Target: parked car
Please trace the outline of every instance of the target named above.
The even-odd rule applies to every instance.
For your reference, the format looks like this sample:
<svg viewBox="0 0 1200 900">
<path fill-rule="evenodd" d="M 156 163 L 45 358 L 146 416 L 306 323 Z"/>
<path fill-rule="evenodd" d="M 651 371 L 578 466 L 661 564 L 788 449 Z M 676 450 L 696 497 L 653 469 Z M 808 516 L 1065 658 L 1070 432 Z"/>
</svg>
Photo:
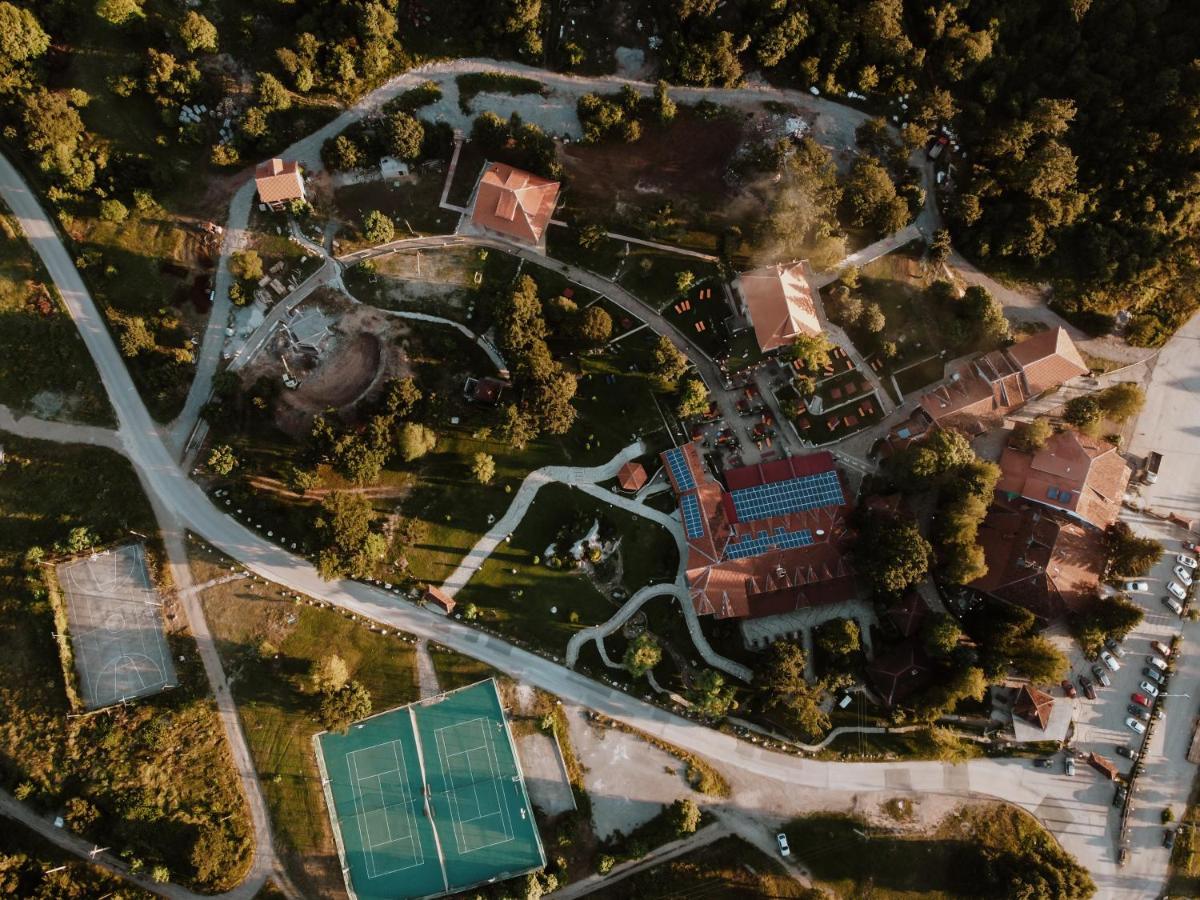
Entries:
<svg viewBox="0 0 1200 900">
<path fill-rule="evenodd" d="M 1060 683 L 1065 696 L 1071 698 L 1077 698 L 1077 692 L 1075 687 L 1069 680 L 1065 679 Z"/>
<path fill-rule="evenodd" d="M 1134 759 L 1136 754 L 1131 748 L 1126 745 L 1117 745 L 1115 749 L 1117 754 L 1129 759 Z"/>
<path fill-rule="evenodd" d="M 1146 730 L 1146 726 L 1136 718 L 1130 717 L 1125 720 L 1125 725 L 1136 733 L 1140 735 L 1144 734 Z"/>
<path fill-rule="evenodd" d="M 1194 570 L 1198 567 L 1197 559 L 1191 556 L 1184 554 L 1179 554 L 1176 558 L 1178 563 L 1186 568 Z"/>
<path fill-rule="evenodd" d="M 1115 806 L 1120 806 L 1124 801 L 1127 793 L 1127 789 L 1125 785 L 1119 784 L 1116 789 L 1112 805 Z"/>
<path fill-rule="evenodd" d="M 1191 585 L 1193 578 L 1191 570 L 1181 565 L 1174 566 L 1173 572 L 1184 587 Z"/>
<path fill-rule="evenodd" d="M 1168 849 L 1172 849 L 1174 845 L 1176 832 L 1170 829 L 1165 829 L 1164 831 L 1163 846 Z"/>
<path fill-rule="evenodd" d="M 1090 700 L 1096 700 L 1096 693 L 1091 680 L 1087 676 L 1081 675 L 1078 680 L 1080 685 L 1084 691 L 1086 697 Z"/>
<path fill-rule="evenodd" d="M 1105 646 L 1119 659 L 1124 658 L 1125 652 L 1118 642 L 1113 638 L 1110 637 L 1105 640 Z"/>
<path fill-rule="evenodd" d="M 1148 678 L 1153 682 L 1160 685 L 1165 681 L 1165 677 L 1155 668 L 1151 666 L 1147 666 L 1142 669 L 1142 674 Z"/>
<path fill-rule="evenodd" d="M 1181 601 L 1186 598 L 1186 591 L 1183 586 L 1174 581 L 1172 581 L 1167 584 L 1167 589 L 1172 596 Z"/>
<path fill-rule="evenodd" d="M 1169 596 L 1164 596 L 1161 601 L 1177 615 L 1182 616 L 1183 612 L 1182 606 L 1176 598 Z M 1177 586 L 1173 581 L 1170 585 Z"/>
<path fill-rule="evenodd" d="M 1149 714 L 1146 710 L 1139 706 L 1131 704 L 1132 705 L 1127 706 L 1127 711 L 1130 715 L 1139 720 L 1144 722 L 1148 722 L 1150 718 Z"/>
<path fill-rule="evenodd" d="M 1111 686 L 1110 678 L 1104 668 L 1096 664 L 1092 669 L 1093 674 L 1098 681 L 1105 687 Z"/>
<path fill-rule="evenodd" d="M 787 837 L 785 833 L 779 833 L 776 837 L 777 843 L 781 856 L 786 857 L 790 856 L 790 849 Z"/>
<path fill-rule="evenodd" d="M 1066 776 L 1074 776 L 1076 767 L 1074 758 L 1071 756 L 1066 756 L 1064 766 Z"/>
<path fill-rule="evenodd" d="M 1118 862 L 1119 867 L 1123 867 L 1127 864 L 1129 855 L 1129 848 L 1124 846 L 1119 849 Z"/>
<path fill-rule="evenodd" d="M 1166 659 L 1171 658 L 1172 654 L 1171 648 L 1167 645 L 1155 639 L 1151 644 L 1153 650 Z"/>
<path fill-rule="evenodd" d="M 1188 541 L 1183 541 L 1182 546 L 1184 550 L 1195 553 L 1200 553 L 1200 544 Z"/>
<path fill-rule="evenodd" d="M 1123 584 L 1123 589 L 1128 592 L 1144 592 L 1149 590 L 1149 585 L 1147 581 L 1130 581 Z"/>
<path fill-rule="evenodd" d="M 1159 657 L 1154 655 L 1147 655 L 1146 660 L 1149 665 L 1161 672 L 1166 671 L 1168 664 L 1166 661 Z"/>
<path fill-rule="evenodd" d="M 1053 764 L 1052 758 L 1040 758 L 1034 760 L 1034 766 L 1041 768 L 1051 768 Z"/>
<path fill-rule="evenodd" d="M 1108 669 L 1114 672 L 1120 670 L 1120 664 L 1106 649 L 1099 654 L 1101 660 Z"/>
<path fill-rule="evenodd" d="M 1131 699 L 1136 703 L 1147 708 L 1151 707 L 1153 704 L 1151 699 L 1144 695 L 1139 693 L 1131 693 Z"/>
<path fill-rule="evenodd" d="M 1152 698 L 1158 697 L 1159 692 L 1159 688 L 1155 685 L 1145 680 L 1139 683 L 1139 687 L 1141 691 L 1147 694 Z"/>
</svg>

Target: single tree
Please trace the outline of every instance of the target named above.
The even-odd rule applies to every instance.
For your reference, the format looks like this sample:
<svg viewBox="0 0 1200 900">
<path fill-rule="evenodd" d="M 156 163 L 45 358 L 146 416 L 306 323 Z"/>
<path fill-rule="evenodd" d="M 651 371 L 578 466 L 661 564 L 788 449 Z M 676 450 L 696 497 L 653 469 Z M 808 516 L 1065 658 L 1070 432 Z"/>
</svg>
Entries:
<svg viewBox="0 0 1200 900">
<path fill-rule="evenodd" d="M 677 415 L 682 419 L 687 419 L 705 414 L 709 408 L 708 390 L 700 378 L 689 378 L 681 383 Z"/>
<path fill-rule="evenodd" d="M 349 730 L 349 725 L 370 715 L 372 710 L 372 701 L 369 691 L 357 681 L 352 681 L 336 692 L 324 695 L 320 708 L 321 720 L 325 729 L 345 734 Z"/>
<path fill-rule="evenodd" d="M 191 9 L 185 16 L 180 26 L 179 33 L 188 52 L 193 53 L 199 51 L 216 52 L 218 44 L 218 33 L 216 27 L 205 16 Z"/>
<path fill-rule="evenodd" d="M 496 469 L 494 458 L 490 454 L 483 452 L 478 452 L 473 455 L 471 468 L 473 476 L 478 483 L 483 484 L 487 484 L 491 482 L 494 477 Z"/>
<path fill-rule="evenodd" d="M 500 427 L 501 436 L 509 445 L 518 450 L 523 450 L 538 434 L 537 426 L 530 417 L 515 404 L 509 404 L 504 410 Z"/>
<path fill-rule="evenodd" d="M 1097 398 L 1100 408 L 1107 417 L 1115 422 L 1122 423 L 1133 416 L 1140 412 L 1145 400 L 1145 394 L 1140 386 L 1132 382 L 1120 382 L 1109 387 L 1100 392 Z"/>
<path fill-rule="evenodd" d="M 349 670 L 344 660 L 338 654 L 330 653 L 311 663 L 310 680 L 314 691 L 323 694 L 331 694 L 341 690 L 349 680 Z"/>
<path fill-rule="evenodd" d="M 398 443 L 400 455 L 407 462 L 411 462 L 425 455 L 437 445 L 437 434 L 426 426 L 417 423 L 407 422 L 400 427 Z"/>
<path fill-rule="evenodd" d="M 660 122 L 667 123 L 674 119 L 677 113 L 676 103 L 669 97 L 669 84 L 664 80 L 659 80 L 656 85 L 654 95 L 656 113 Z"/>
<path fill-rule="evenodd" d="M 596 345 L 602 344 L 608 341 L 612 335 L 613 323 L 611 315 L 604 309 L 597 305 L 592 305 L 583 310 L 576 319 L 575 332 L 579 339 L 589 344 Z"/>
<path fill-rule="evenodd" d="M 676 291 L 680 294 L 686 293 L 695 283 L 695 274 L 690 270 L 683 270 L 677 273 L 675 283 L 676 287 Z"/>
<path fill-rule="evenodd" d="M 932 549 L 913 521 L 870 510 L 863 517 L 863 522 L 855 548 L 859 573 L 875 592 L 885 594 L 899 594 L 926 576 L 932 557 Z"/>
<path fill-rule="evenodd" d="M 114 198 L 109 198 L 101 201 L 99 209 L 99 215 L 101 220 L 114 223 L 120 223 L 125 221 L 128 217 L 128 208 L 121 201 Z"/>
<path fill-rule="evenodd" d="M 417 160 L 420 156 L 426 130 L 421 122 L 407 112 L 400 111 L 391 115 L 386 121 L 386 146 L 392 156 L 406 160 Z"/>
<path fill-rule="evenodd" d="M 735 693 L 733 686 L 726 684 L 724 675 L 716 670 L 705 669 L 693 678 L 693 686 L 687 695 L 695 709 L 702 715 L 713 718 L 723 717 L 731 708 L 736 708 Z"/>
<path fill-rule="evenodd" d="M 262 278 L 264 273 L 263 261 L 256 250 L 240 250 L 235 252 L 230 256 L 229 267 L 230 273 L 241 280 L 256 282 Z"/>
<path fill-rule="evenodd" d="M 642 632 L 628 644 L 623 660 L 623 665 L 635 679 L 651 671 L 662 659 L 662 650 L 657 640 L 650 632 Z"/>
<path fill-rule="evenodd" d="M 815 644 L 830 657 L 844 657 L 856 652 L 861 648 L 861 638 L 859 626 L 852 618 L 834 618 L 823 623 L 815 629 Z"/>
<path fill-rule="evenodd" d="M 871 334 L 877 334 L 883 331 L 887 324 L 886 317 L 879 303 L 871 302 L 864 307 L 861 320 L 862 327 Z"/>
<path fill-rule="evenodd" d="M 211 450 L 207 460 L 207 467 L 216 474 L 222 476 L 228 476 L 237 466 L 239 461 L 229 445 L 224 444 L 216 446 Z"/>
<path fill-rule="evenodd" d="M 1015 428 L 1009 440 L 1009 446 L 1025 452 L 1033 453 L 1042 448 L 1053 433 L 1052 423 L 1044 417 L 1039 417 L 1027 423 L 1019 423 Z"/>
<path fill-rule="evenodd" d="M 653 353 L 654 363 L 654 373 L 664 385 L 672 385 L 680 378 L 687 369 L 689 364 L 687 359 L 682 352 L 677 349 L 667 336 L 663 335 L 659 337 Z"/>
<path fill-rule="evenodd" d="M 364 238 L 371 244 L 376 245 L 390 242 L 394 236 L 394 225 L 390 217 L 379 210 L 371 210 L 364 217 L 362 230 Z"/>
<path fill-rule="evenodd" d="M 798 362 L 802 367 L 810 372 L 818 373 L 824 370 L 830 363 L 833 346 L 823 332 L 815 335 L 800 334 L 793 340 L 792 344 L 782 350 L 781 354 L 784 358 Z"/>
<path fill-rule="evenodd" d="M 292 104 L 291 95 L 283 84 L 272 74 L 260 71 L 257 75 L 257 88 L 256 95 L 258 105 L 262 107 L 269 112 L 289 109 Z"/>
<path fill-rule="evenodd" d="M 95 12 L 100 18 L 113 25 L 122 25 L 135 18 L 139 18 L 144 15 L 141 5 L 135 0 L 98 0 L 95 7 Z"/>
<path fill-rule="evenodd" d="M 938 613 L 927 618 L 921 628 L 921 638 L 926 651 L 930 656 L 941 657 L 947 656 L 958 647 L 963 637 L 963 633 L 956 620 L 946 613 Z"/>
<path fill-rule="evenodd" d="M 673 802 L 667 810 L 667 817 L 676 836 L 681 837 L 695 833 L 701 821 L 701 811 L 695 802 L 690 798 L 681 798 Z"/>
<path fill-rule="evenodd" d="M 1163 552 L 1161 544 L 1154 539 L 1140 536 L 1134 533 L 1127 523 L 1119 521 L 1109 529 L 1106 538 L 1108 556 L 1107 571 L 1111 576 L 1134 576 L 1138 577 L 1147 575 L 1160 558 Z"/>
<path fill-rule="evenodd" d="M 385 398 L 385 407 L 388 413 L 399 418 L 405 418 L 411 415 L 424 397 L 412 376 L 401 379 L 395 379 L 388 383 Z"/>
<path fill-rule="evenodd" d="M 1085 432 L 1096 432 L 1103 418 L 1103 412 L 1097 398 L 1091 395 L 1082 395 L 1070 399 L 1065 406 L 1063 418 L 1070 424 Z"/>
</svg>

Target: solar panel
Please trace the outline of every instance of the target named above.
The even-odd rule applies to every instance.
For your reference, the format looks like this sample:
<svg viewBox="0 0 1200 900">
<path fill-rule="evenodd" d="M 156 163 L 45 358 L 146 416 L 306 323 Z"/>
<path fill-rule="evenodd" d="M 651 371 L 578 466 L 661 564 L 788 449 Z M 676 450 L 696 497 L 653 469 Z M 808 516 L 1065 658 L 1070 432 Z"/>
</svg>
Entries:
<svg viewBox="0 0 1200 900">
<path fill-rule="evenodd" d="M 761 531 L 755 536 L 746 538 L 728 546 L 725 554 L 728 559 L 740 559 L 760 555 L 773 549 L 789 549 L 813 544 L 812 533 L 807 529 L 795 531 L 786 531 L 781 528 L 776 528 L 774 533 L 769 535 L 766 531 Z"/>
<path fill-rule="evenodd" d="M 704 538 L 704 525 L 698 501 L 695 495 L 689 494 L 681 497 L 680 502 L 686 534 L 690 538 Z"/>
<path fill-rule="evenodd" d="M 683 449 L 679 448 L 668 450 L 665 454 L 670 472 L 679 492 L 695 489 L 696 485 L 685 455 Z"/>
<path fill-rule="evenodd" d="M 1054 500 L 1058 498 L 1058 491 L 1056 487 L 1051 486 L 1047 490 L 1046 495 L 1048 499 Z"/>
<path fill-rule="evenodd" d="M 841 505 L 845 502 L 840 481 L 835 470 L 737 490 L 730 493 L 739 522 L 750 521 L 777 516 L 824 506 Z"/>
</svg>

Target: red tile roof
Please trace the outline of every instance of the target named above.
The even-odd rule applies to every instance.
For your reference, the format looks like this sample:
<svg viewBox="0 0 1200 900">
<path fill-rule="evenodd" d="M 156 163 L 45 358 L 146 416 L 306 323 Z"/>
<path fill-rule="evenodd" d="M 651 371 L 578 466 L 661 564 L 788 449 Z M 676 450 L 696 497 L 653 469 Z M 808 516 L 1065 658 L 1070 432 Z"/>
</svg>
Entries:
<svg viewBox="0 0 1200 900">
<path fill-rule="evenodd" d="M 305 198 L 305 189 L 298 162 L 273 158 L 258 165 L 255 172 L 256 187 L 261 202 L 269 204 L 281 203 Z"/>
<path fill-rule="evenodd" d="M 1054 702 L 1051 696 L 1031 685 L 1023 685 L 1019 691 L 1013 706 L 1014 715 L 1018 715 L 1035 725 L 1044 730 L 1049 722 Z"/>
<path fill-rule="evenodd" d="M 627 462 L 622 466 L 617 475 L 618 483 L 623 490 L 632 492 L 638 490 L 646 483 L 648 476 L 643 466 L 639 462 L 631 460 Z"/>
<path fill-rule="evenodd" d="M 1054 620 L 1067 611 L 1084 609 L 1097 590 L 1106 555 L 1104 534 L 1072 521 L 1066 516 L 1023 502 L 1015 506 L 998 498 L 990 509 L 978 532 L 978 540 L 984 552 L 987 568 L 986 574 L 970 584 L 972 588 L 1028 610 L 1044 622 Z"/>
<path fill-rule="evenodd" d="M 696 613 L 723 618 L 758 617 L 851 599 L 857 594 L 853 572 L 844 559 L 849 505 L 843 503 L 740 522 L 728 491 L 708 474 L 694 443 L 680 448 L 695 487 L 678 484 L 673 473 L 670 478 L 682 505 L 685 497 L 692 497 L 698 508 L 701 534 L 687 536 L 688 552 L 685 574 Z M 836 470 L 832 454 L 823 452 L 729 470 L 724 475 L 730 491 Z M 772 542 L 762 553 L 734 558 L 729 555 L 730 545 L 751 535 L 775 534 L 778 527 L 789 533 L 807 529 L 814 543 L 781 549 Z M 842 483 L 843 502 L 847 489 Z"/>
<path fill-rule="evenodd" d="M 737 278 L 737 287 L 744 301 L 747 314 L 753 326 L 760 350 L 766 352 L 790 344 L 799 334 L 816 335 L 823 331 L 816 307 L 815 293 L 808 280 L 807 263 L 802 261 L 788 264 L 778 264 L 743 273 Z"/>
<path fill-rule="evenodd" d="M 478 226 L 495 231 L 529 244 L 539 244 L 550 221 L 558 196 L 560 184 L 501 163 L 492 163 L 485 169 L 478 186 L 471 220 Z"/>
<path fill-rule="evenodd" d="M 1130 470 L 1113 445 L 1070 430 L 1053 435 L 1042 449 L 1031 455 L 1009 446 L 1004 450 L 1000 460 L 1001 476 L 997 490 L 1012 497 L 1020 496 L 1037 503 L 1066 511 L 1103 531 L 1117 520 L 1123 495 L 1129 480 Z"/>
<path fill-rule="evenodd" d="M 920 398 L 921 407 L 934 422 L 942 423 L 955 417 L 976 417 L 1001 416 L 1023 405 L 1031 399 L 1088 371 L 1078 350 L 1063 328 L 1055 328 L 1035 335 L 1004 350 L 992 351 L 959 368 L 948 383 L 929 392 Z"/>
<path fill-rule="evenodd" d="M 428 602 L 432 603 L 440 607 L 447 613 L 452 613 L 456 605 L 456 601 L 437 586 L 428 586 L 424 594 L 424 599 Z"/>
</svg>

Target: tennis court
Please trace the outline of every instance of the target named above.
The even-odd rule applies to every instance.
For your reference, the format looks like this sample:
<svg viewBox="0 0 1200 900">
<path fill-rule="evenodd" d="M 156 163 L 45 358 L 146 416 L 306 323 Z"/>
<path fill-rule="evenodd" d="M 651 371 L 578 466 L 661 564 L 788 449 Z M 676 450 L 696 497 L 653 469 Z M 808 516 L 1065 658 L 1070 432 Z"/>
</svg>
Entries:
<svg viewBox="0 0 1200 900">
<path fill-rule="evenodd" d="M 545 865 L 544 855 L 514 747 L 494 680 L 490 680 L 370 717 L 352 726 L 346 735 L 322 733 L 315 740 L 333 826 L 351 897 L 361 900 L 431 897 L 522 874 Z"/>
<path fill-rule="evenodd" d="M 177 682 L 163 630 L 161 601 L 152 584 L 141 544 L 132 544 L 59 564 L 55 571 L 64 596 L 73 654 L 80 684 L 80 694 L 86 709 L 96 709 L 134 698 L 150 695 Z"/>
</svg>

